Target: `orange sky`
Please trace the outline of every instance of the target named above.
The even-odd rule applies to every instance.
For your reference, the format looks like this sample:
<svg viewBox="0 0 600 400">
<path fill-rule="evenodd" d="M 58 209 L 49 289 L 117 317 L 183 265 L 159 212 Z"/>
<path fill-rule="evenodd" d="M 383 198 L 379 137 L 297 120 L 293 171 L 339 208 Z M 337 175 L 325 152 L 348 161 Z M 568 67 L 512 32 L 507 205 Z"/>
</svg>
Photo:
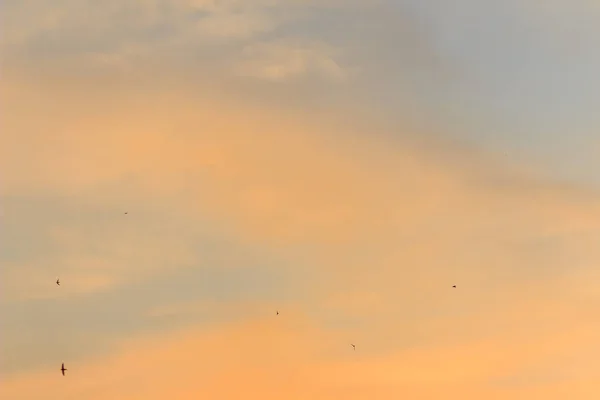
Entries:
<svg viewBox="0 0 600 400">
<path fill-rule="evenodd" d="M 3 75 L 0 169 L 2 173 L 2 350 L 2 399 L 274 399 L 591 399 L 600 396 L 599 279 L 600 197 L 591 185 L 553 180 L 543 166 L 455 139 L 454 127 L 434 118 L 424 125 L 406 109 L 397 112 L 404 118 L 387 118 L 363 96 L 365 88 L 354 82 L 361 69 L 332 62 L 342 54 L 314 41 L 280 39 L 275 46 L 267 46 L 256 36 L 279 25 L 251 7 L 241 7 L 235 21 L 213 1 L 195 5 L 220 16 L 197 28 L 209 52 L 228 47 L 224 40 L 245 40 L 243 55 L 256 58 L 222 71 L 212 65 L 199 66 L 160 64 L 99 67 L 98 58 L 56 56 L 41 66 L 15 67 L 12 58 Z M 7 35 L 14 47 L 29 34 L 25 28 Z M 358 0 L 346 6 L 353 10 L 366 6 Z M 144 2 L 150 21 L 153 2 Z M 50 11 L 44 21 L 52 28 L 53 15 Z M 65 378 L 59 373 L 62 361 L 68 369 Z M 326 7 L 342 7 L 333 0 Z"/>
</svg>

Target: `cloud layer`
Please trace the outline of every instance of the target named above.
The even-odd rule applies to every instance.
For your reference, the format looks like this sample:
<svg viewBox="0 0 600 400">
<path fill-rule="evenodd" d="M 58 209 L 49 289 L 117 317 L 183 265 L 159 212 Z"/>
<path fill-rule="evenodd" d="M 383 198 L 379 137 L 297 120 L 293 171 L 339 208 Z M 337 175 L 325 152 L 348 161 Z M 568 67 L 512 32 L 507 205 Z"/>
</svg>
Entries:
<svg viewBox="0 0 600 400">
<path fill-rule="evenodd" d="M 597 394 L 598 357 L 597 332 L 600 199 L 593 186 L 541 178 L 540 166 L 456 138 L 460 124 L 440 115 L 440 109 L 416 94 L 430 89 L 439 95 L 463 79 L 435 41 L 421 33 L 417 15 L 383 2 L 262 1 L 116 2 L 7 3 L 1 128 L 2 214 L 2 374 L 0 397 L 13 399 L 62 398 L 108 399 L 219 398 L 384 398 L 529 399 L 588 399 Z M 393 56 L 386 53 L 393 41 L 404 44 Z M 58 368 L 63 361 L 69 370 L 63 379 Z"/>
</svg>

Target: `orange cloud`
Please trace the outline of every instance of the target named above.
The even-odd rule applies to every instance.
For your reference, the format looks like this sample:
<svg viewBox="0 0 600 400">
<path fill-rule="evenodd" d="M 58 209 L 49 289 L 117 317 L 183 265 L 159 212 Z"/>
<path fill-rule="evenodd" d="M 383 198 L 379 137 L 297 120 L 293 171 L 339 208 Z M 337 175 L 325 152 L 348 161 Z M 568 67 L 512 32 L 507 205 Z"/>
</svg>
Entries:
<svg viewBox="0 0 600 400">
<path fill-rule="evenodd" d="M 250 399 L 303 398 L 325 399 L 341 396 L 351 399 L 367 399 L 371 396 L 395 397 L 402 396 L 419 396 L 432 399 L 442 395 L 450 399 L 505 398 L 521 398 L 533 392 L 551 399 L 559 399 L 563 388 L 577 386 L 578 394 L 592 397 L 597 392 L 589 377 L 570 377 L 538 387 L 534 385 L 497 387 L 490 383 L 490 377 L 519 373 L 530 365 L 553 362 L 552 358 L 583 350 L 594 338 L 580 330 L 566 330 L 564 334 L 554 335 L 527 343 L 512 343 L 508 340 L 491 339 L 446 346 L 431 346 L 390 353 L 382 357 L 371 357 L 363 353 L 368 343 L 359 343 L 353 352 L 346 339 L 319 328 L 301 314 L 284 314 L 279 316 L 241 321 L 205 330 L 195 329 L 123 342 L 120 352 L 83 363 L 66 363 L 70 369 L 64 379 L 58 371 L 46 371 L 7 378 L 1 390 L 4 398 L 34 399 L 42 395 L 50 400 L 72 396 L 83 396 L 89 399 L 160 399 L 171 396 L 186 400 L 201 395 L 210 398 L 237 398 L 244 396 Z"/>
<path fill-rule="evenodd" d="M 595 393 L 589 377 L 593 362 L 586 355 L 599 328 L 591 317 L 598 287 L 593 268 L 600 258 L 596 238 L 600 213 L 597 197 L 582 190 L 539 182 L 524 175 L 512 175 L 443 142 L 419 140 L 404 131 L 391 140 L 389 127 L 362 121 L 359 116 L 327 117 L 248 104 L 211 92 L 194 97 L 172 88 L 152 95 L 121 89 L 117 94 L 95 88 L 83 100 L 66 89 L 41 91 L 14 84 L 9 93 L 2 146 L 13 150 L 0 159 L 0 169 L 7 172 L 4 193 L 17 196 L 67 195 L 89 207 L 135 210 L 135 204 L 178 221 L 156 236 L 140 224 L 112 225 L 108 235 L 58 224 L 49 234 L 64 253 L 62 261 L 77 282 L 90 291 L 163 271 L 175 264 L 198 262 L 193 243 L 180 240 L 185 227 L 209 224 L 220 233 L 281 261 L 277 266 L 301 294 L 289 302 L 299 317 L 288 317 L 288 312 L 268 320 L 243 322 L 125 343 L 120 353 L 73 363 L 65 380 L 54 371 L 30 372 L 10 377 L 2 389 L 3 398 L 39 398 L 43 387 L 46 398 L 132 399 L 217 397 L 222 398 L 334 398 L 365 399 L 407 396 L 434 398 L 449 394 L 461 399 L 523 398 L 531 394 L 550 399 L 579 384 L 581 396 Z M 546 373 L 542 364 L 554 362 L 559 356 L 558 374 L 568 377 L 539 387 L 497 384 L 508 376 Z M 219 308 L 214 303 L 190 302 L 147 310 L 154 317 Z M 241 263 L 243 257 L 231 250 L 215 268 Z M 25 262 L 10 268 L 22 283 L 31 270 Z M 98 239 L 105 252 L 93 258 L 85 247 Z M 351 322 L 327 321 L 331 315 L 341 315 Z M 357 341 L 356 354 L 348 346 Z M 42 119 L 25 118 L 28 112 Z"/>
<path fill-rule="evenodd" d="M 402 139 L 392 142 L 359 131 L 364 125 L 340 122 L 248 106 L 220 97 L 192 98 L 178 92 L 165 92 L 158 99 L 122 90 L 114 99 L 99 91 L 83 102 L 59 92 L 57 100 L 69 108 L 69 113 L 25 90 L 14 101 L 7 114 L 19 116 L 27 103 L 33 113 L 49 113 L 43 130 L 27 119 L 12 117 L 6 121 L 12 153 L 1 161 L 3 171 L 16 171 L 6 175 L 6 192 L 48 191 L 84 196 L 90 204 L 119 207 L 124 203 L 135 205 L 148 196 L 169 205 L 169 213 L 200 221 L 216 221 L 223 229 L 251 243 L 273 249 L 279 246 L 311 246 L 306 259 L 329 275 L 340 286 L 353 292 L 355 285 L 368 285 L 367 291 L 389 285 L 400 278 L 424 285 L 460 278 L 474 283 L 495 271 L 517 270 L 529 263 L 562 263 L 569 252 L 578 251 L 581 265 L 591 266 L 598 255 L 593 244 L 600 208 L 596 199 L 587 193 L 508 176 L 464 152 L 459 163 L 427 143 L 419 147 Z M 166 251 L 186 256 L 186 247 L 165 236 L 162 244 L 148 242 L 142 251 L 151 259 Z M 120 193 L 104 189 L 119 181 L 132 183 Z M 552 239 L 558 242 L 549 248 L 537 244 Z M 549 250 L 563 254 L 548 260 Z"/>
</svg>

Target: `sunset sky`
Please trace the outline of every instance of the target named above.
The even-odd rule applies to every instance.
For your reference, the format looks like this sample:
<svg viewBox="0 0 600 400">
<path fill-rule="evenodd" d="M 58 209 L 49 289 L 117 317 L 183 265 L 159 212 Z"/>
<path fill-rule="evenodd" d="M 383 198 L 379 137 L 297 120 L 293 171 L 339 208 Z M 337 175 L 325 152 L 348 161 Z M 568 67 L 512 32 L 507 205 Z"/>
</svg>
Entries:
<svg viewBox="0 0 600 400">
<path fill-rule="evenodd" d="M 420 399 L 477 400 L 584 400 L 600 397 L 600 2 L 592 0 L 5 0 L 0 5 L 1 102 L 0 109 L 0 398 L 10 400 L 238 400 Z"/>
</svg>

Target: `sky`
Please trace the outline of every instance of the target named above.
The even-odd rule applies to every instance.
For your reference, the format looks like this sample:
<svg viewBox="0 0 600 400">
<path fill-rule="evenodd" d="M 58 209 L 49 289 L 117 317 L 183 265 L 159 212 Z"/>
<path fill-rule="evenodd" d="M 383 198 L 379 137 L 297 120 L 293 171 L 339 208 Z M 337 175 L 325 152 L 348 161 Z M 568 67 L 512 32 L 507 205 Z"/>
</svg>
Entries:
<svg viewBox="0 0 600 400">
<path fill-rule="evenodd" d="M 0 173 L 0 350 L 1 398 L 18 400 L 255 399 L 545 399 L 592 399 L 600 397 L 600 269 L 600 116 L 600 3 L 592 0 L 550 1 L 528 0 L 170 0 L 4 0 L 1 6 Z"/>
</svg>

